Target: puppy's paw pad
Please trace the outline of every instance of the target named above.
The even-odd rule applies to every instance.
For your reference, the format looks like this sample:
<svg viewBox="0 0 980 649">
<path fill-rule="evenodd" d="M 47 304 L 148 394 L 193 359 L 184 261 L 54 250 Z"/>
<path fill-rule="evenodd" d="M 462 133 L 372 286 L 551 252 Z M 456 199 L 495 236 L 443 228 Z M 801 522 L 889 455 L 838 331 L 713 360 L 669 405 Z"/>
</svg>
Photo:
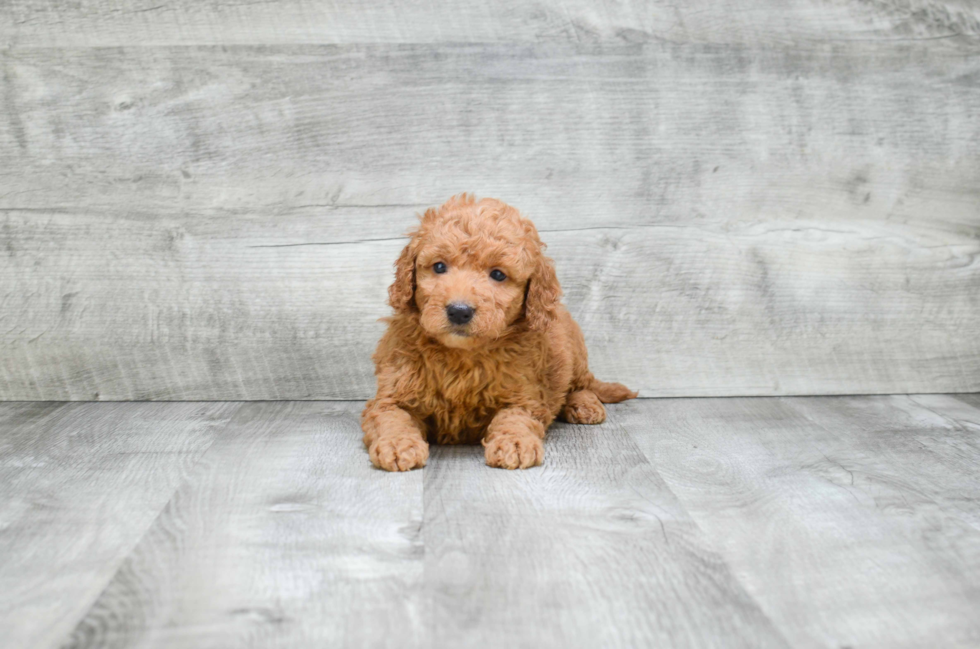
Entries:
<svg viewBox="0 0 980 649">
<path fill-rule="evenodd" d="M 428 443 L 414 436 L 381 436 L 369 449 L 369 453 L 372 463 L 379 468 L 389 471 L 406 471 L 425 466 L 429 452 Z"/>
<path fill-rule="evenodd" d="M 515 435 L 501 435 L 485 442 L 485 455 L 487 466 L 509 469 L 522 469 L 540 465 L 543 460 L 543 443 L 540 438 L 530 435 L 519 436 Z"/>
</svg>

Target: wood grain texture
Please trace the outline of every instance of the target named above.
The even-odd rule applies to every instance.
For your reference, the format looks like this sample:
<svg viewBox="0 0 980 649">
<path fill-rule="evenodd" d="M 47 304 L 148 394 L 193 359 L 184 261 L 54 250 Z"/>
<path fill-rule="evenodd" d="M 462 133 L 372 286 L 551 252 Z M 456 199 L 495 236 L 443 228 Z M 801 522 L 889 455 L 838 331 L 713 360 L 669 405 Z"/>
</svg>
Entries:
<svg viewBox="0 0 980 649">
<path fill-rule="evenodd" d="M 384 45 L 3 50 L 5 120 L 0 120 L 1 215 L 0 399 L 253 399 L 366 398 L 374 391 L 369 356 L 380 333 L 390 269 L 414 212 L 465 189 L 502 197 L 534 218 L 557 261 L 571 310 L 583 326 L 596 373 L 628 384 L 649 396 L 980 391 L 980 340 L 968 328 L 980 315 L 980 83 L 980 55 L 939 44 L 860 42 L 805 43 L 793 48 L 705 44 Z"/>
<path fill-rule="evenodd" d="M 597 426 L 555 425 L 548 434 L 543 468 L 512 472 L 486 469 L 482 447 L 436 447 L 425 470 L 425 583 L 431 598 L 428 620 L 434 637 L 445 647 L 525 646 L 530 647 L 742 647 L 788 646 L 741 587 L 650 464 L 618 422 L 623 410 L 646 412 L 652 403 L 632 403 L 611 407 L 613 423 Z"/>
<path fill-rule="evenodd" d="M 980 412 L 946 395 L 921 395 L 912 397 L 685 400 L 650 401 L 626 412 L 625 426 L 743 584 L 794 647 L 877 647 L 976 646 L 980 639 L 980 509 L 978 418 Z"/>
<path fill-rule="evenodd" d="M 976 616 L 980 595 L 980 412 L 978 395 L 917 395 L 898 397 L 640 400 L 612 406 L 603 426 L 556 425 L 548 436 L 544 466 L 519 473 L 488 469 L 479 447 L 435 447 L 426 469 L 396 476 L 372 469 L 360 442 L 357 415 L 363 403 L 107 404 L 12 403 L 0 405 L 0 625 L 4 648 L 75 647 L 601 646 L 974 647 L 980 639 Z"/>
<path fill-rule="evenodd" d="M 520 0 L 405 3 L 386 0 L 353 3 L 334 0 L 314 0 L 202 2 L 193 0 L 92 0 L 70 4 L 51 0 L 8 0 L 0 13 L 0 39 L 18 47 L 201 44 L 385 43 L 420 42 L 635 42 L 658 41 L 797 44 L 818 40 L 937 40 L 974 45 L 980 37 L 980 11 L 971 0 L 875 0 L 871 2 L 800 0 L 788 3 L 775 0 L 670 2 L 663 0 L 596 1 Z"/>
<path fill-rule="evenodd" d="M 361 444 L 357 414 L 363 404 L 281 403 L 244 404 L 222 436 L 218 438 L 73 632 L 68 646 L 77 647 L 212 647 L 299 647 L 428 646 L 423 637 L 421 593 L 422 551 L 420 532 L 422 504 L 422 472 L 393 476 L 372 467 Z"/>
<path fill-rule="evenodd" d="M 56 646 L 84 614 L 183 480 L 191 464 L 206 450 L 216 432 L 227 420 L 238 404 L 0 404 L 0 625 L 3 647 L 39 648 Z"/>
</svg>

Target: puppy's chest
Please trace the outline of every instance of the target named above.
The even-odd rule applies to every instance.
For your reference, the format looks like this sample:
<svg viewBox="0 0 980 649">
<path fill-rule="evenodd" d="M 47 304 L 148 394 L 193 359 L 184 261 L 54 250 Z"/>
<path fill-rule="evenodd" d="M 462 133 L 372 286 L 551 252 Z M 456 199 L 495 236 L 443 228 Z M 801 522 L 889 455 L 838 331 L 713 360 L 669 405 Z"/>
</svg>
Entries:
<svg viewBox="0 0 980 649">
<path fill-rule="evenodd" d="M 427 392 L 433 396 L 424 414 L 430 423 L 430 433 L 440 443 L 469 443 L 478 441 L 497 411 L 513 402 L 515 396 L 520 394 L 526 381 L 526 369 L 519 363 L 504 364 L 488 358 L 482 362 L 463 364 L 444 363 L 430 365 L 426 370 Z"/>
</svg>

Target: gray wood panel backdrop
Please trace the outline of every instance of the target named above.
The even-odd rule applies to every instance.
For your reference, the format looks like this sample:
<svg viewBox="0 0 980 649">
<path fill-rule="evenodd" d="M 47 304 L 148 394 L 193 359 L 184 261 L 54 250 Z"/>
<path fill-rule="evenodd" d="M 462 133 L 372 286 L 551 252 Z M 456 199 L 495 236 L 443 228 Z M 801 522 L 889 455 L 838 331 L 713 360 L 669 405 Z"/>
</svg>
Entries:
<svg viewBox="0 0 980 649">
<path fill-rule="evenodd" d="M 596 374 L 637 387 L 646 396 L 980 391 L 980 4 L 975 0 L 747 0 L 368 2 L 157 0 L 7 0 L 0 9 L 0 399 L 366 399 L 375 388 L 369 356 L 379 335 L 391 265 L 417 212 L 463 190 L 500 197 L 535 219 L 556 260 L 570 309 L 584 328 Z"/>
</svg>

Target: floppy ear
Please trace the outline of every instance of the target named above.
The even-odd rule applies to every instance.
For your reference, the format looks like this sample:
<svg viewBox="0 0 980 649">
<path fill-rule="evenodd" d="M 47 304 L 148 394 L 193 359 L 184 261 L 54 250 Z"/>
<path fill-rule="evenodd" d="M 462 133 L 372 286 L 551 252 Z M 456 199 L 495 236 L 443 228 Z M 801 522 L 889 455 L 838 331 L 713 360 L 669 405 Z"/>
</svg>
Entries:
<svg viewBox="0 0 980 649">
<path fill-rule="evenodd" d="M 403 313 L 415 309 L 414 299 L 415 287 L 415 262 L 416 254 L 415 235 L 404 248 L 395 264 L 395 280 L 388 288 L 389 304 L 395 309 L 396 313 Z"/>
<path fill-rule="evenodd" d="M 557 318 L 558 308 L 562 292 L 557 278 L 553 261 L 541 254 L 536 269 L 528 281 L 525 302 L 525 314 L 531 329 L 544 332 L 550 324 Z"/>
</svg>

